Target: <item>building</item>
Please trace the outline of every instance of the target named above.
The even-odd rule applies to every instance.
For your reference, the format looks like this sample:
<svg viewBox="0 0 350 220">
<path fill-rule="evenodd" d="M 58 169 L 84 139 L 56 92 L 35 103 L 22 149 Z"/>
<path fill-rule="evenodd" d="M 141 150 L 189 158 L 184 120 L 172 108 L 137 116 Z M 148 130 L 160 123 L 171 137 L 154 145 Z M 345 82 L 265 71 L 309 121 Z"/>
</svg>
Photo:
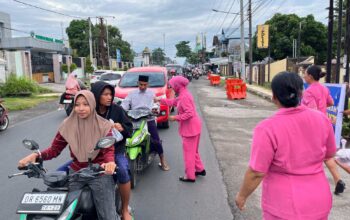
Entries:
<svg viewBox="0 0 350 220">
<path fill-rule="evenodd" d="M 5 72 L 5 76 L 0 76 L 0 79 L 5 79 L 10 73 L 15 74 L 18 76 L 24 76 L 35 80 L 38 82 L 61 81 L 62 77 L 60 70 L 60 67 L 62 63 L 70 64 L 72 59 L 69 55 L 70 51 L 64 44 L 63 40 L 56 39 L 35 34 L 36 33 L 31 33 L 26 37 L 13 37 L 11 32 L 12 28 L 10 15 L 0 11 L 0 58 L 6 60 Z"/>
</svg>

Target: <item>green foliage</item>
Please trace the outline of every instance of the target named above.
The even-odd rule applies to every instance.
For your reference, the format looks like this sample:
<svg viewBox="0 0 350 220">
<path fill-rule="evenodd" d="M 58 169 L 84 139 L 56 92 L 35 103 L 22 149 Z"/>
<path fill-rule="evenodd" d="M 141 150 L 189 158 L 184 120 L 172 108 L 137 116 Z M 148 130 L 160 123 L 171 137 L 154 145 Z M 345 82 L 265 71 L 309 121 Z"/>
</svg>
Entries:
<svg viewBox="0 0 350 220">
<path fill-rule="evenodd" d="M 269 20 L 264 23 L 270 25 L 270 37 L 271 57 L 277 60 L 286 58 L 287 56 L 292 57 L 293 53 L 293 39 L 298 39 L 299 31 L 300 29 L 301 43 L 301 56 L 315 56 L 316 62 L 319 64 L 325 62 L 327 50 L 327 29 L 325 25 L 320 22 L 316 22 L 312 14 L 305 17 L 299 17 L 294 14 L 281 14 L 277 13 Z M 262 60 L 269 55 L 267 49 L 257 49 L 256 38 L 256 33 L 253 39 L 253 60 Z M 301 29 L 299 27 L 301 21 Z"/>
<path fill-rule="evenodd" d="M 68 65 L 66 64 L 62 64 L 61 66 L 62 72 L 68 73 Z"/>
<path fill-rule="evenodd" d="M 180 41 L 179 43 L 175 45 L 175 46 L 177 50 L 176 56 L 180 57 L 184 57 L 189 58 L 191 55 L 191 48 L 188 44 L 191 42 L 187 41 Z"/>
<path fill-rule="evenodd" d="M 93 73 L 94 72 L 94 68 L 93 67 L 89 57 L 86 59 L 85 66 L 85 71 L 88 73 Z"/>
<path fill-rule="evenodd" d="M 200 62 L 200 58 L 198 54 L 194 52 L 191 52 L 191 55 L 187 58 L 187 62 L 191 64 L 198 64 Z"/>
<path fill-rule="evenodd" d="M 70 72 L 72 72 L 77 69 L 77 65 L 74 63 L 73 62 L 70 66 Z"/>
<path fill-rule="evenodd" d="M 126 66 L 124 66 L 123 71 L 127 71 L 128 69 L 128 67 Z"/>
<path fill-rule="evenodd" d="M 6 96 L 13 96 L 30 95 L 34 93 L 38 93 L 39 89 L 37 83 L 27 78 L 23 77 L 17 77 L 16 75 L 12 74 L 7 78 L 7 79 L 1 90 L 5 97 Z"/>
<path fill-rule="evenodd" d="M 350 138 L 350 120 L 349 118 L 345 116 L 343 119 L 342 128 L 342 137 L 346 138 Z"/>
<path fill-rule="evenodd" d="M 71 20 L 69 27 L 65 30 L 69 38 L 69 42 L 72 48 L 76 50 L 76 55 L 82 57 L 87 57 L 89 54 L 89 24 L 87 20 Z M 127 62 L 133 61 L 134 53 L 132 52 L 130 44 L 126 41 L 122 39 L 122 34 L 118 28 L 110 25 L 108 25 L 108 32 L 110 52 L 110 57 L 116 57 L 116 50 L 117 48 L 121 50 L 122 57 L 122 61 L 129 61 Z M 92 41 L 99 42 L 100 31 L 101 25 L 91 25 L 92 33 Z M 104 30 L 106 28 L 104 25 Z"/>
<path fill-rule="evenodd" d="M 165 54 L 163 50 L 164 49 L 158 48 L 157 48 L 152 51 L 151 57 L 153 64 L 160 65 L 162 65 L 165 60 Z"/>
</svg>

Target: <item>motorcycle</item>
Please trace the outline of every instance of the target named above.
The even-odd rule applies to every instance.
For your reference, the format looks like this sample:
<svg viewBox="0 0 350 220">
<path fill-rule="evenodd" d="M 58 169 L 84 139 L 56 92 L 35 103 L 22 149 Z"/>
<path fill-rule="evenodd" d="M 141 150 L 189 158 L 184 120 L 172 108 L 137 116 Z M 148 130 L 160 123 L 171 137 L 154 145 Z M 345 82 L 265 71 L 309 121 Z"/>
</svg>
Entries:
<svg viewBox="0 0 350 220">
<path fill-rule="evenodd" d="M 0 132 L 6 130 L 8 128 L 9 124 L 8 112 L 4 105 L 2 103 L 5 101 L 1 100 L 0 101 Z"/>
<path fill-rule="evenodd" d="M 62 95 L 63 97 L 62 102 L 59 104 L 63 104 L 64 106 L 65 111 L 67 116 L 69 116 L 72 111 L 74 107 L 74 99 L 75 95 L 66 93 L 63 93 Z"/>
<path fill-rule="evenodd" d="M 193 72 L 193 78 L 197 80 L 199 79 L 199 72 L 200 71 L 196 70 L 194 71 Z"/>
<path fill-rule="evenodd" d="M 135 188 L 137 181 L 137 174 L 142 171 L 151 164 L 157 154 L 151 150 L 151 137 L 148 131 L 147 120 L 153 113 L 148 109 L 136 109 L 134 110 L 130 110 L 127 112 L 128 116 L 131 120 L 133 125 L 133 132 L 132 137 L 126 139 L 126 151 L 128 159 L 130 171 L 131 183 L 131 188 Z"/>
<path fill-rule="evenodd" d="M 193 77 L 192 72 L 187 72 L 186 74 L 186 78 L 191 82 Z"/>
<path fill-rule="evenodd" d="M 70 192 L 67 187 L 69 179 L 74 178 L 82 179 L 83 178 L 88 180 L 104 174 L 104 170 L 97 164 L 92 164 L 91 158 L 88 159 L 88 167 L 82 169 L 69 175 L 64 171 L 57 171 L 47 172 L 43 165 L 43 160 L 39 157 L 36 163 L 29 163 L 26 167 L 22 168 L 23 172 L 15 174 L 9 175 L 8 178 L 25 175 L 29 178 L 36 178 L 43 179 L 45 185 L 47 185 L 47 190 L 40 190 L 35 188 L 30 192 L 25 192 L 17 209 L 17 214 L 20 214 L 20 220 L 26 220 L 43 219 L 50 220 L 90 220 L 97 219 L 97 215 L 91 191 L 87 185 L 82 189 Z M 110 137 L 106 137 L 100 139 L 96 145 L 94 150 L 102 149 L 112 146 L 116 140 Z M 34 141 L 24 139 L 23 143 L 26 148 L 35 152 L 41 155 L 38 144 Z M 116 196 L 116 207 L 120 206 Z M 118 214 L 117 219 L 121 219 Z"/>
</svg>

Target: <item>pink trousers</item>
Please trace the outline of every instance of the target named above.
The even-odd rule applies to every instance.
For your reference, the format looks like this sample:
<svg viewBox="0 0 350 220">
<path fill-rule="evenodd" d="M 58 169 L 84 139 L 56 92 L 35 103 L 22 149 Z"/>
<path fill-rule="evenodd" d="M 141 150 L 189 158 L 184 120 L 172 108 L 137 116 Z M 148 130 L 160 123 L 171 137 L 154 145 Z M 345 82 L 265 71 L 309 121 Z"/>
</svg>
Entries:
<svg viewBox="0 0 350 220">
<path fill-rule="evenodd" d="M 195 172 L 200 172 L 204 170 L 204 167 L 199 154 L 198 149 L 200 139 L 200 135 L 196 135 L 198 136 L 186 137 L 182 136 L 183 148 L 183 155 L 185 167 L 185 170 L 186 178 L 191 179 L 195 179 Z"/>
<path fill-rule="evenodd" d="M 284 218 L 278 217 L 266 211 L 263 211 L 263 220 L 288 220 L 288 218 Z M 327 220 L 328 218 L 328 216 L 324 216 L 326 217 L 318 218 L 313 219 L 315 220 Z"/>
</svg>

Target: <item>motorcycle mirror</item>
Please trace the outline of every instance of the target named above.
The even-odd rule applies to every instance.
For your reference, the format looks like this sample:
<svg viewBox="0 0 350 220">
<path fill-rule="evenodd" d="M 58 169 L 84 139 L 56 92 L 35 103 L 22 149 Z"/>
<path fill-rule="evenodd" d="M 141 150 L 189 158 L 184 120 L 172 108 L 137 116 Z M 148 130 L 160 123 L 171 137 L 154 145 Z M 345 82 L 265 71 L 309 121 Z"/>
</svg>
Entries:
<svg viewBox="0 0 350 220">
<path fill-rule="evenodd" d="M 30 150 L 34 151 L 35 150 L 39 150 L 39 147 L 38 142 L 37 144 L 34 140 L 24 139 L 22 142 L 24 146 L 25 147 Z"/>
<path fill-rule="evenodd" d="M 106 137 L 99 139 L 99 140 L 96 145 L 94 149 L 95 150 L 97 150 L 107 148 L 113 146 L 116 141 L 114 137 Z"/>
</svg>

